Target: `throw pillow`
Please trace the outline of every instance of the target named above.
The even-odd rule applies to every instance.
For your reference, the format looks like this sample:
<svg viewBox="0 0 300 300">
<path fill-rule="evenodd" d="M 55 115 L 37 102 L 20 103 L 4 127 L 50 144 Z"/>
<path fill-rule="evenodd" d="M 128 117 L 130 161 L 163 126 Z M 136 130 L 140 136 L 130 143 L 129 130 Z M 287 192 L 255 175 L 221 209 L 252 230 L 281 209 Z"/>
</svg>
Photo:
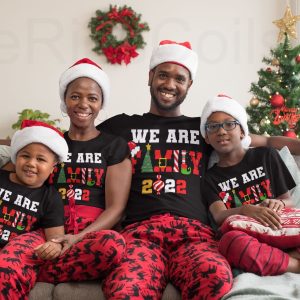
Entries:
<svg viewBox="0 0 300 300">
<path fill-rule="evenodd" d="M 220 229 L 223 234 L 231 230 L 238 230 L 243 231 L 256 238 L 260 241 L 281 249 L 295 248 L 300 247 L 300 209 L 296 208 L 285 208 L 281 211 L 280 215 L 282 223 L 282 229 L 278 230 L 273 230 L 272 228 L 262 225 L 260 222 L 253 218 L 241 215 L 233 215 L 228 217 L 223 223 Z"/>
<path fill-rule="evenodd" d="M 6 164 L 10 161 L 10 147 L 5 145 L 0 145 L 0 168 Z"/>
<path fill-rule="evenodd" d="M 280 155 L 282 159 L 286 165 L 294 180 L 296 184 L 296 186 L 293 190 L 289 191 L 291 192 L 291 196 L 293 200 L 294 204 L 294 206 L 300 208 L 300 173 L 299 168 L 294 156 L 291 154 L 287 146 L 284 146 L 279 152 Z"/>
</svg>

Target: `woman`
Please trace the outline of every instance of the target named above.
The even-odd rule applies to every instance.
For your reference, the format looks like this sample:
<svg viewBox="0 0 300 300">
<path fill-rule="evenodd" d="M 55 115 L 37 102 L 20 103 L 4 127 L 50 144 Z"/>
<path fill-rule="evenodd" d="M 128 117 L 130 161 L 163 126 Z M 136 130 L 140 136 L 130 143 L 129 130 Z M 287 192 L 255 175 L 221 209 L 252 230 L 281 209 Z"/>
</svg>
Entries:
<svg viewBox="0 0 300 300">
<path fill-rule="evenodd" d="M 42 261 L 38 258 L 33 259 L 32 252 L 28 251 L 27 259 L 22 259 L 26 273 L 15 275 L 16 281 L 25 276 L 29 284 L 9 291 L 10 299 L 22 299 L 26 298 L 36 281 L 55 283 L 70 281 L 90 280 L 104 277 L 122 258 L 125 247 L 124 239 L 120 234 L 110 229 L 121 219 L 127 201 L 131 180 L 131 164 L 129 158 L 129 151 L 126 141 L 121 138 L 101 132 L 95 128 L 95 121 L 101 108 L 106 104 L 109 92 L 109 81 L 107 76 L 101 68 L 89 59 L 82 59 L 65 71 L 60 78 L 60 91 L 62 111 L 67 113 L 70 119 L 70 128 L 64 135 L 69 147 L 68 159 L 62 164 L 55 168 L 49 179 L 49 184 L 54 185 L 61 194 L 65 205 L 65 235 L 51 241 L 62 244 L 62 250 L 60 255 L 57 259 L 50 261 Z M 33 241 L 29 248 L 35 248 L 44 242 L 44 237 L 35 234 Z M 38 277 L 35 270 L 37 265 L 40 265 Z M 19 241 L 20 247 L 26 242 Z M 48 256 L 47 252 L 38 255 Z"/>
</svg>

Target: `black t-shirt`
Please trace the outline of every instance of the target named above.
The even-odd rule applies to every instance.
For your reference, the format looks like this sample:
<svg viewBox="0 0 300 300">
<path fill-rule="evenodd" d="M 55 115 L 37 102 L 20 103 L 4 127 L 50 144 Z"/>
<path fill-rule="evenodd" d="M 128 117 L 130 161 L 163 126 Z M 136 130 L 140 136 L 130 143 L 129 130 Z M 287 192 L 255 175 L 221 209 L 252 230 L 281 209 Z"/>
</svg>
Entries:
<svg viewBox="0 0 300 300">
<path fill-rule="evenodd" d="M 69 148 L 68 160 L 55 168 L 49 179 L 49 184 L 54 185 L 56 189 L 60 192 L 65 205 L 68 205 L 68 193 L 73 190 L 74 198 L 76 205 L 100 208 L 105 209 L 105 180 L 107 169 L 110 166 L 122 162 L 125 158 L 129 156 L 129 149 L 127 143 L 123 138 L 102 132 L 99 136 L 88 141 L 84 141 L 70 140 L 67 131 L 64 135 Z"/>
<path fill-rule="evenodd" d="M 267 198 L 276 198 L 295 187 L 295 183 L 285 164 L 275 149 L 267 147 L 260 147 L 248 149 L 242 161 L 233 166 L 227 167 L 220 167 L 215 165 L 207 171 L 206 175 L 202 182 L 202 187 L 203 197 L 209 206 L 214 202 L 219 200 L 223 201 L 227 208 L 232 208 L 247 204 L 256 204 L 260 203 Z"/>
<path fill-rule="evenodd" d="M 32 188 L 12 182 L 9 178 L 10 171 L 0 170 L 0 248 L 2 248 L 9 240 L 18 235 L 35 230 L 39 228 L 47 228 L 61 226 L 64 224 L 64 219 L 63 204 L 59 193 L 52 187 L 44 185 L 38 188 Z"/>
<path fill-rule="evenodd" d="M 132 171 L 133 175 L 130 195 L 127 207 L 125 224 L 147 219 L 154 215 L 166 213 L 196 219 L 208 225 L 207 209 L 201 199 L 200 184 L 200 178 L 204 175 L 207 168 L 208 158 L 211 152 L 211 147 L 204 142 L 199 130 L 200 118 L 190 118 L 185 116 L 173 117 L 162 117 L 149 113 L 130 116 L 125 114 L 117 115 L 98 125 L 99 130 L 122 136 L 129 142 L 131 150 Z"/>
</svg>

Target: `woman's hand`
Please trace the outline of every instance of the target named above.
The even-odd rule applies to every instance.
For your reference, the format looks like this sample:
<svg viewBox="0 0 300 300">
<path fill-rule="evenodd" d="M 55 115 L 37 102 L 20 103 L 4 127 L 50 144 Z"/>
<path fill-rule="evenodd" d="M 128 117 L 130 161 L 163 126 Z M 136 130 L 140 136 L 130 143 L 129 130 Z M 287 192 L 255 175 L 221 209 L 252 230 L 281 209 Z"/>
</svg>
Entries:
<svg viewBox="0 0 300 300">
<path fill-rule="evenodd" d="M 77 242 L 81 240 L 81 236 L 77 235 L 67 234 L 61 237 L 55 238 L 51 240 L 53 242 L 62 244 L 62 248 L 61 253 L 62 254 L 68 250 L 72 247 L 72 245 L 76 244 Z"/>
<path fill-rule="evenodd" d="M 245 205 L 241 207 L 241 211 L 242 215 L 248 216 L 254 218 L 265 226 L 271 227 L 271 228 L 275 230 L 280 229 L 282 228 L 281 223 L 280 217 L 276 211 L 264 205 Z"/>
</svg>

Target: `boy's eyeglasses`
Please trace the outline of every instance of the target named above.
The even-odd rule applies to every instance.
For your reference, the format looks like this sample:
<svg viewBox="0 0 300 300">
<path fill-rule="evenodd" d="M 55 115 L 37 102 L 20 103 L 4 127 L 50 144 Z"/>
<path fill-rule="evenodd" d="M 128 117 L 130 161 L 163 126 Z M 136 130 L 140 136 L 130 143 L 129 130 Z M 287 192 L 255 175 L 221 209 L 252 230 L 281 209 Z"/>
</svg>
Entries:
<svg viewBox="0 0 300 300">
<path fill-rule="evenodd" d="M 211 123 L 205 124 L 205 130 L 210 133 L 215 133 L 222 127 L 224 130 L 229 131 L 230 131 L 236 128 L 237 125 L 241 125 L 238 121 L 234 120 L 235 121 L 226 121 L 222 123 Z"/>
</svg>

